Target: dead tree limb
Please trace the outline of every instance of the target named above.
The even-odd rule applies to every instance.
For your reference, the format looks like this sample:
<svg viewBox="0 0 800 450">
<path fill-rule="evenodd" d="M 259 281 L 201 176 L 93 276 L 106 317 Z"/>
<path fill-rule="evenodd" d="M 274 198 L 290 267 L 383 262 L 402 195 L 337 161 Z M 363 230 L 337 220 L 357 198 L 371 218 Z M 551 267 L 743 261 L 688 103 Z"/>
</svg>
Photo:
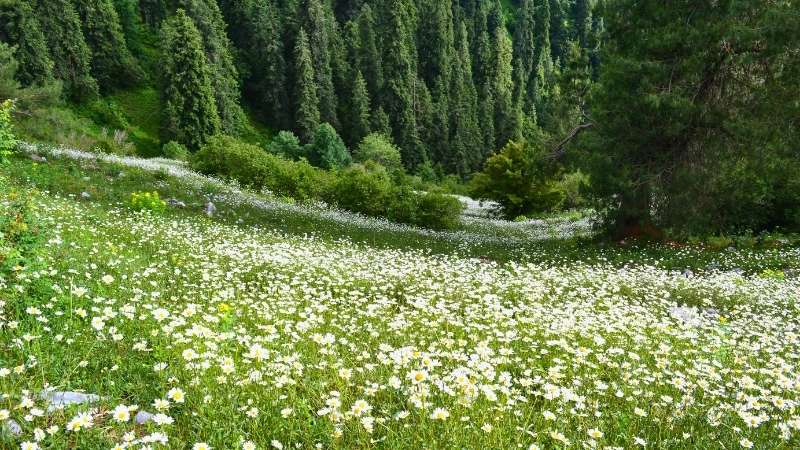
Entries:
<svg viewBox="0 0 800 450">
<path fill-rule="evenodd" d="M 586 124 L 581 124 L 573 128 L 567 136 L 549 153 L 548 158 L 553 159 L 558 159 L 564 156 L 566 152 L 566 145 L 583 131 L 587 129 L 591 128 L 595 125 L 592 123 L 584 123 Z"/>
</svg>

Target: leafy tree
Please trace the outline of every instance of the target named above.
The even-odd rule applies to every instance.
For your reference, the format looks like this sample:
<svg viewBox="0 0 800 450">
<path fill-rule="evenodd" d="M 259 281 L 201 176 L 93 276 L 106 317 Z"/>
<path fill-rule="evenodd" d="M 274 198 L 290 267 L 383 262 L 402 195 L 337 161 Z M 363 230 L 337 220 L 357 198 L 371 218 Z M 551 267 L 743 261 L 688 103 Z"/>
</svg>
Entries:
<svg viewBox="0 0 800 450">
<path fill-rule="evenodd" d="M 43 85 L 53 80 L 53 63 L 48 54 L 47 43 L 31 6 L 29 2 L 16 0 L 0 0 L 0 40 L 14 45 L 17 49 L 15 55 L 19 65 L 15 76 L 18 81 L 25 85 Z"/>
<path fill-rule="evenodd" d="M 221 131 L 221 124 L 212 90 L 212 77 L 200 34 L 193 22 L 186 14 L 184 10 L 179 9 L 176 14 L 162 25 L 161 38 L 161 63 L 165 125 L 164 130 L 167 138 L 175 140 L 193 150 L 200 148 L 209 138 Z"/>
<path fill-rule="evenodd" d="M 377 133 L 373 133 L 368 135 L 360 142 L 353 155 L 356 162 L 363 163 L 369 161 L 373 161 L 378 163 L 390 170 L 402 170 L 402 164 L 400 151 L 391 141 L 390 137 Z"/>
<path fill-rule="evenodd" d="M 546 150 L 541 140 L 531 144 L 511 141 L 499 152 L 486 161 L 483 171 L 475 175 L 471 183 L 472 193 L 476 198 L 495 201 L 502 207 L 502 213 L 509 219 L 532 213 L 550 212 L 558 208 L 564 200 L 564 194 L 558 189 L 555 179 L 555 167 L 546 158 Z"/>
<path fill-rule="evenodd" d="M 238 78 L 238 72 L 233 60 L 232 47 L 226 33 L 226 24 L 217 4 L 216 0 L 180 0 L 179 4 L 184 7 L 187 15 L 192 18 L 201 35 L 211 75 L 212 89 L 223 131 L 232 135 L 236 135 L 242 132 L 246 121 L 244 113 L 239 102 L 241 93 Z"/>
<path fill-rule="evenodd" d="M 76 8 L 81 20 L 84 37 L 91 52 L 92 73 L 102 91 L 108 92 L 114 88 L 130 86 L 141 80 L 143 75 L 136 61 L 128 49 L 117 12 L 111 0 L 75 0 Z"/>
<path fill-rule="evenodd" d="M 80 18 L 70 0 L 34 0 L 36 13 L 39 20 L 42 31 L 45 35 L 51 57 L 54 63 L 53 72 L 56 78 L 63 81 L 65 91 L 72 100 L 81 101 L 93 98 L 98 95 L 98 85 L 91 73 L 91 54 L 82 33 Z"/>
<path fill-rule="evenodd" d="M 346 146 L 334 128 L 329 123 L 322 123 L 316 131 L 313 140 L 309 145 L 308 153 L 312 164 L 318 167 L 328 170 L 342 169 L 351 163 L 352 158 Z"/>
<path fill-rule="evenodd" d="M 296 81 L 295 90 L 296 107 L 295 112 L 295 124 L 297 132 L 302 140 L 309 142 L 313 139 L 320 122 L 319 101 L 317 95 L 317 87 L 315 82 L 314 71 L 308 39 L 305 30 L 301 28 L 294 53 Z"/>
</svg>

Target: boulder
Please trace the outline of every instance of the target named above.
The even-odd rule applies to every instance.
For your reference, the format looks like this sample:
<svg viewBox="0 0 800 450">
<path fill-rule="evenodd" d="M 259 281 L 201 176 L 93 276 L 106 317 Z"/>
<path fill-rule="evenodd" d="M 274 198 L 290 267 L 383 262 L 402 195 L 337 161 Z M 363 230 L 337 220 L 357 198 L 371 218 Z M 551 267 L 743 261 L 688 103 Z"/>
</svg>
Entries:
<svg viewBox="0 0 800 450">
<path fill-rule="evenodd" d="M 93 394 L 89 394 L 77 392 L 61 391 L 42 391 L 39 397 L 49 403 L 47 411 L 50 412 L 64 408 L 71 405 L 82 404 L 90 404 L 98 402 L 100 400 L 100 396 Z"/>
</svg>

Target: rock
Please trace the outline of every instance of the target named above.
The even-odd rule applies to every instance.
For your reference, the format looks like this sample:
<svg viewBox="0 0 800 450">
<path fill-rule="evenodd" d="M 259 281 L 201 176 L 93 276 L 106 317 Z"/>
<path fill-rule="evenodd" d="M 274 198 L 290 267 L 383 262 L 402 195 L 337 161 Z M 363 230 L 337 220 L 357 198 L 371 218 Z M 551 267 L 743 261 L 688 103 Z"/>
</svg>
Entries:
<svg viewBox="0 0 800 450">
<path fill-rule="evenodd" d="M 90 199 L 91 197 L 91 195 L 87 192 L 83 191 L 85 192 L 81 192 L 80 196 L 84 199 Z"/>
<path fill-rule="evenodd" d="M 178 208 L 186 208 L 186 204 L 182 201 L 178 200 L 174 198 L 167 199 L 167 203 L 171 206 Z"/>
<path fill-rule="evenodd" d="M 143 410 L 139 411 L 138 411 L 134 418 L 136 424 L 142 425 L 152 420 L 154 416 L 154 414 L 148 412 Z"/>
<path fill-rule="evenodd" d="M 22 434 L 22 429 L 18 423 L 12 419 L 8 419 L 0 428 L 0 430 L 5 431 L 11 434 L 11 435 L 18 436 Z"/>
<path fill-rule="evenodd" d="M 690 278 L 694 276 L 694 272 L 690 269 L 686 268 L 682 273 L 683 276 L 687 278 Z"/>
<path fill-rule="evenodd" d="M 209 217 L 214 217 L 212 216 L 216 213 L 217 209 L 213 202 L 210 202 L 210 201 L 205 204 L 204 209 L 205 214 Z"/>
<path fill-rule="evenodd" d="M 46 157 L 42 157 L 42 156 L 35 154 L 31 154 L 33 155 L 30 155 L 31 160 L 41 163 L 46 163 L 47 161 Z"/>
<path fill-rule="evenodd" d="M 44 391 L 40 393 L 40 398 L 41 398 L 49 403 L 47 411 L 50 412 L 75 404 L 89 404 L 98 402 L 100 399 L 99 395 L 75 392 L 61 391 Z"/>
<path fill-rule="evenodd" d="M 744 275 L 744 270 L 740 268 L 734 268 L 729 271 L 732 273 L 742 276 Z"/>
</svg>

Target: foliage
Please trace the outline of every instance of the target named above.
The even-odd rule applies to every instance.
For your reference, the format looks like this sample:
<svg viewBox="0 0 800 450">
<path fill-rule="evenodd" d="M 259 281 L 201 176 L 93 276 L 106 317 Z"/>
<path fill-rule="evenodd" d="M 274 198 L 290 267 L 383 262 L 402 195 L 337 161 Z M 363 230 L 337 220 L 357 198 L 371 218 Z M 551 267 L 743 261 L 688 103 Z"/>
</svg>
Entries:
<svg viewBox="0 0 800 450">
<path fill-rule="evenodd" d="M 168 143 L 164 144 L 162 148 L 162 152 L 163 156 L 180 161 L 189 161 L 191 155 L 186 147 L 174 141 L 169 141 Z"/>
<path fill-rule="evenodd" d="M 624 0 L 607 3 L 603 16 L 608 30 L 600 81 L 593 97 L 592 115 L 597 126 L 590 137 L 588 158 L 597 207 L 607 213 L 609 225 L 621 232 L 649 223 L 672 230 L 673 234 L 756 231 L 775 228 L 800 229 L 800 224 L 787 213 L 799 200 L 792 181 L 800 177 L 800 163 L 796 151 L 800 137 L 796 93 L 800 62 L 797 57 L 797 31 L 799 18 L 791 2 L 751 2 L 742 0 L 656 3 Z"/>
<path fill-rule="evenodd" d="M 300 138 L 309 143 L 314 137 L 315 130 L 319 127 L 320 119 L 319 100 L 316 85 L 314 81 L 314 70 L 308 38 L 305 31 L 301 28 L 294 52 L 294 68 L 297 79 L 295 94 L 296 107 L 295 122 L 295 129 Z"/>
<path fill-rule="evenodd" d="M 16 147 L 18 143 L 13 131 L 13 126 L 11 122 L 11 116 L 14 106 L 13 102 L 10 100 L 6 100 L 0 104 L 0 163 L 4 162 L 11 154 Z"/>
<path fill-rule="evenodd" d="M 390 170 L 400 170 L 403 168 L 401 159 L 400 150 L 392 143 L 390 138 L 378 133 L 373 133 L 364 137 L 354 152 L 353 157 L 356 162 L 363 163 L 369 161 L 373 161 L 378 163 Z"/>
<path fill-rule="evenodd" d="M 15 0 L 0 0 L 0 41 L 13 44 L 16 49 L 15 56 L 20 66 L 14 78 L 24 85 L 44 85 L 53 82 L 53 70 L 54 64 L 49 54 L 45 37 L 30 2 Z"/>
<path fill-rule="evenodd" d="M 41 240 L 41 230 L 40 225 L 36 218 L 32 200 L 33 192 L 18 189 L 10 184 L 7 178 L 0 176 L 0 284 L 9 270 L 19 270 L 28 263 L 31 256 Z"/>
<path fill-rule="evenodd" d="M 328 170 L 344 168 L 352 162 L 352 158 L 346 146 L 334 128 L 329 123 L 323 123 L 316 130 L 313 141 L 309 144 L 307 152 L 309 156 L 309 161 L 316 166 Z"/>
<path fill-rule="evenodd" d="M 155 213 L 163 213 L 167 207 L 166 202 L 161 199 L 158 192 L 152 191 L 154 192 L 135 192 L 131 194 L 129 205 L 135 210 L 143 211 L 143 210 Z"/>
<path fill-rule="evenodd" d="M 302 146 L 298 137 L 290 131 L 280 131 L 270 142 L 267 147 L 268 151 L 274 154 L 283 156 L 288 159 L 297 160 L 303 158 L 308 158 L 306 148 Z"/>
<path fill-rule="evenodd" d="M 512 141 L 499 152 L 488 159 L 482 172 L 475 175 L 471 182 L 473 195 L 477 198 L 496 201 L 502 208 L 502 213 L 508 218 L 512 219 L 518 216 L 555 210 L 561 206 L 564 200 L 564 194 L 558 187 L 553 175 L 552 161 L 548 161 L 543 149 L 542 142 L 529 143 Z"/>
</svg>

